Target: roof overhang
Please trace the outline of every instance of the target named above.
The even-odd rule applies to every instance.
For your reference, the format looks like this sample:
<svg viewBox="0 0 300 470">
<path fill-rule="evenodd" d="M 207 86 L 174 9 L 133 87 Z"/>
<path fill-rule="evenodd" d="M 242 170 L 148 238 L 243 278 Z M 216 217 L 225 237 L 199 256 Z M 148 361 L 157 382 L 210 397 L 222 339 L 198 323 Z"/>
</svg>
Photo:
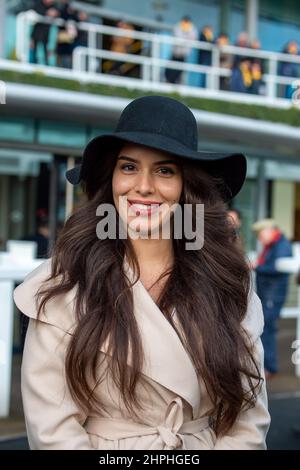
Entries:
<svg viewBox="0 0 300 470">
<path fill-rule="evenodd" d="M 6 88 L 6 105 L 0 105 L 1 114 L 51 119 L 58 121 L 73 122 L 99 127 L 114 127 L 122 110 L 131 100 L 124 98 L 69 91 L 55 88 L 49 88 L 37 86 L 7 83 Z M 215 148 L 222 147 L 227 150 L 240 151 L 263 157 L 283 156 L 290 159 L 300 158 L 300 135 L 299 128 L 283 124 L 223 114 L 192 109 L 198 123 L 200 142 L 200 147 L 209 145 Z"/>
</svg>

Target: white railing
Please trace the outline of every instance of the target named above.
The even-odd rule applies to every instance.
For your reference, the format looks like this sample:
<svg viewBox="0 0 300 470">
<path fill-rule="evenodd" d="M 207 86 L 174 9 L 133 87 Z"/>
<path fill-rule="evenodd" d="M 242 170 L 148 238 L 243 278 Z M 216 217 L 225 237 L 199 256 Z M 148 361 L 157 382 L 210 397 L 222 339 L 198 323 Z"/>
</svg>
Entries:
<svg viewBox="0 0 300 470">
<path fill-rule="evenodd" d="M 13 329 L 14 311 L 13 292 L 16 282 L 22 282 L 27 274 L 37 267 L 43 260 L 34 260 L 19 264 L 11 260 L 3 261 L 4 257 L 2 252 L 0 255 L 0 295 L 1 305 L 0 303 L 1 315 L 0 344 L 0 418 L 9 416 L 11 392 L 12 350 L 13 352 Z"/>
<path fill-rule="evenodd" d="M 90 23 L 80 22 L 78 28 L 87 33 L 87 47 L 75 47 L 73 54 L 73 69 L 77 72 L 89 72 L 90 81 L 94 81 L 92 75 L 98 76 L 102 75 L 107 84 L 111 84 L 111 75 L 107 73 L 101 73 L 96 70 L 101 70 L 101 61 L 104 59 L 124 61 L 131 64 L 137 64 L 141 66 L 141 72 L 139 80 L 145 83 L 151 82 L 157 85 L 164 83 L 163 69 L 167 68 L 179 70 L 186 73 L 206 74 L 207 78 L 206 90 L 210 90 L 219 93 L 220 77 L 229 77 L 232 69 L 220 67 L 220 55 L 236 56 L 257 58 L 265 62 L 264 67 L 269 72 L 262 75 L 262 82 L 266 87 L 265 97 L 257 96 L 257 98 L 266 98 L 271 102 L 277 102 L 277 85 L 291 85 L 297 88 L 300 83 L 295 77 L 280 76 L 276 74 L 280 62 L 298 64 L 300 70 L 300 56 L 293 56 L 289 54 L 271 52 L 231 46 L 219 46 L 205 42 L 179 39 L 165 34 L 157 34 L 135 31 Z M 58 26 L 64 24 L 64 20 L 42 17 L 31 11 L 19 13 L 17 20 L 17 30 L 16 53 L 19 60 L 23 63 L 29 63 L 30 41 L 30 26 L 37 21 Z M 162 52 L 162 47 L 166 45 L 170 47 L 183 46 L 193 49 L 212 51 L 212 65 L 208 66 L 187 62 L 179 62 L 161 58 Z M 104 35 L 126 37 L 142 41 L 143 46 L 140 54 L 123 54 L 97 48 L 97 44 Z M 123 85 L 131 81 L 136 82 L 136 79 L 129 77 L 119 77 Z M 191 95 L 197 94 L 197 87 L 189 86 Z M 245 95 L 239 93 L 241 102 Z M 183 85 L 175 85 L 179 87 Z"/>
</svg>

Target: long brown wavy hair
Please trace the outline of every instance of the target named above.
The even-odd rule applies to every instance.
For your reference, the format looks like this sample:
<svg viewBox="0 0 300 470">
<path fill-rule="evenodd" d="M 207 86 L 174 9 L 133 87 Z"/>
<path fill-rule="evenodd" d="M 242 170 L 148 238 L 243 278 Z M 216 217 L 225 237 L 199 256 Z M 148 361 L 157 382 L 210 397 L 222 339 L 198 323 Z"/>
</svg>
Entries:
<svg viewBox="0 0 300 470">
<path fill-rule="evenodd" d="M 233 426 L 240 411 L 254 406 L 262 380 L 254 356 L 250 339 L 240 324 L 246 314 L 250 284 L 250 272 L 232 226 L 227 215 L 227 209 L 222 197 L 222 182 L 208 175 L 199 163 L 179 159 L 183 176 L 183 190 L 180 203 L 203 203 L 205 208 L 204 215 L 205 243 L 201 250 L 187 251 L 184 246 L 186 240 L 173 239 L 174 255 L 174 266 L 160 277 L 168 276 L 158 302 L 161 310 L 180 336 L 169 312 L 175 307 L 184 334 L 181 338 L 199 376 L 203 379 L 212 403 L 210 414 L 214 419 L 214 429 L 217 435 L 223 435 Z M 67 381 L 72 397 L 81 408 L 87 411 L 94 407 L 101 412 L 103 405 L 100 398 L 93 393 L 94 389 L 90 379 L 101 381 L 97 375 L 97 366 L 99 362 L 99 349 L 105 341 L 109 341 L 109 369 L 114 382 L 120 390 L 127 409 L 134 415 L 143 407 L 136 395 L 136 386 L 141 376 L 143 360 L 143 347 L 134 315 L 131 285 L 123 270 L 123 262 L 125 254 L 134 268 L 137 280 L 139 276 L 139 266 L 129 239 L 113 239 L 98 240 L 95 227 L 99 221 L 96 210 L 100 203 L 113 203 L 112 190 L 112 176 L 117 156 L 122 145 L 120 142 L 106 152 L 101 161 L 101 169 L 95 158 L 84 188 L 87 199 L 66 222 L 52 251 L 52 272 L 49 280 L 59 279 L 52 287 L 39 291 L 39 314 L 52 297 L 63 294 L 77 286 L 75 304 L 77 323 L 68 347 L 65 366 Z M 127 366 L 128 352 L 131 351 L 132 367 Z"/>
</svg>

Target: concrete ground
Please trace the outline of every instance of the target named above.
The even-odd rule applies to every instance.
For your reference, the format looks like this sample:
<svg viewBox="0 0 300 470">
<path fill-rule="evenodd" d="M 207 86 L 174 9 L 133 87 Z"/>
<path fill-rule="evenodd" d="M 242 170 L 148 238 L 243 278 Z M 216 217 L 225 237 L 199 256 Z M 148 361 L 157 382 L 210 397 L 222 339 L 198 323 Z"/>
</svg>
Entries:
<svg viewBox="0 0 300 470">
<path fill-rule="evenodd" d="M 290 360 L 294 350 L 290 347 L 295 338 L 296 326 L 296 321 L 292 319 L 281 319 L 279 325 L 278 341 L 280 365 L 280 373 L 269 381 L 267 385 L 269 398 L 269 407 L 272 421 L 267 440 L 268 449 L 287 449 L 300 450 L 300 378 L 295 377 L 295 367 Z M 20 388 L 20 368 L 21 358 L 20 354 L 15 354 L 13 362 L 12 394 L 10 416 L 5 419 L 0 419 L 0 450 L 8 449 L 27 449 L 26 432 L 22 407 Z"/>
</svg>

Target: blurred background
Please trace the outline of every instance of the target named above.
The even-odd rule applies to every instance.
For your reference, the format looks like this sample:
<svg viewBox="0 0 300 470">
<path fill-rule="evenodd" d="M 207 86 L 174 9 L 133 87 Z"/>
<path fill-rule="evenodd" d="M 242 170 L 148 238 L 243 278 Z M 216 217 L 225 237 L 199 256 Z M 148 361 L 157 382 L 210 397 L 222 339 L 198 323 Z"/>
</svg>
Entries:
<svg viewBox="0 0 300 470">
<path fill-rule="evenodd" d="M 147 94 L 164 94 L 181 100 L 192 108 L 201 130 L 201 150 L 245 153 L 248 161 L 248 171 L 245 186 L 228 208 L 239 215 L 238 229 L 245 252 L 251 260 L 257 259 L 263 247 L 252 228 L 254 221 L 269 218 L 276 221 L 276 226 L 291 244 L 292 256 L 281 260 L 275 269 L 288 275 L 288 287 L 278 325 L 277 337 L 279 364 L 278 372 L 267 382 L 272 422 L 268 438 L 269 449 L 300 449 L 300 352 L 300 297 L 298 275 L 300 260 L 300 9 L 297 0 L 126 0 L 62 1 L 46 0 L 0 0 L 0 317 L 0 449 L 19 449 L 27 447 L 20 391 L 20 368 L 24 335 L 22 317 L 12 303 L 12 289 L 46 257 L 67 217 L 83 198 L 80 187 L 73 187 L 65 181 L 65 171 L 79 162 L 83 147 L 93 136 L 112 131 L 123 108 L 131 99 Z"/>
</svg>

